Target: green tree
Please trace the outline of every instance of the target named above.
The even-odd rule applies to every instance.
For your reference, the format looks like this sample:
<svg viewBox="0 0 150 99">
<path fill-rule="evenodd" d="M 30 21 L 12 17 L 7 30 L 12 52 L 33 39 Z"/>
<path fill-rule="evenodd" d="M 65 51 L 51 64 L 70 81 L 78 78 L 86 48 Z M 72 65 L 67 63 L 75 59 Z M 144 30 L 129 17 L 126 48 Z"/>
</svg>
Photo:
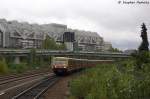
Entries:
<svg viewBox="0 0 150 99">
<path fill-rule="evenodd" d="M 58 48 L 61 50 L 65 50 L 66 49 L 66 45 L 63 43 L 59 45 L 58 44 Z"/>
<path fill-rule="evenodd" d="M 123 52 L 117 48 L 115 48 L 112 47 L 108 50 L 111 52 Z"/>
<path fill-rule="evenodd" d="M 54 39 L 50 38 L 47 34 L 46 38 L 43 43 L 43 48 L 46 49 L 54 49 L 52 50 L 57 49 L 58 49 L 56 42 L 55 43 Z"/>
<path fill-rule="evenodd" d="M 142 69 L 142 65 L 149 62 L 149 47 L 148 49 L 149 44 L 147 34 L 147 29 L 145 24 L 143 22 L 141 29 L 142 27 L 141 34 L 142 42 L 138 49 L 138 52 L 136 56 L 136 69 Z"/>
<path fill-rule="evenodd" d="M 66 47 L 64 43 L 60 44 L 56 44 L 55 40 L 52 38 L 51 38 L 47 35 L 45 40 L 43 42 L 43 48 L 46 49 L 58 50 L 62 50 L 67 48 Z"/>
<path fill-rule="evenodd" d="M 143 22 L 141 29 L 142 27 L 141 34 L 142 42 L 139 48 L 140 53 L 142 51 L 149 51 L 148 45 L 149 46 L 147 34 L 147 29 L 145 24 Z"/>
</svg>

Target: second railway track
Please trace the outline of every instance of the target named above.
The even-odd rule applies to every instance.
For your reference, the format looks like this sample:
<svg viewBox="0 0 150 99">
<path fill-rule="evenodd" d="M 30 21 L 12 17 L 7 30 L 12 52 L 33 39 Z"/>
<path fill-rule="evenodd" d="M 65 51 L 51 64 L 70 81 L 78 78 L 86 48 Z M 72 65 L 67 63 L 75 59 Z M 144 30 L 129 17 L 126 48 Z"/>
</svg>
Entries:
<svg viewBox="0 0 150 99">
<path fill-rule="evenodd" d="M 31 70 L 33 71 L 29 71 L 21 74 L 17 74 L 5 75 L 0 75 L 0 82 L 1 82 L 12 79 L 17 78 L 28 76 L 36 74 L 41 74 L 47 72 L 51 72 L 48 70 L 39 70 L 41 71 L 37 70 Z"/>
<path fill-rule="evenodd" d="M 53 76 L 51 75 L 55 75 L 53 73 L 49 73 L 45 72 L 47 73 L 39 73 L 26 76 L 26 75 L 23 77 L 12 78 L 12 79 L 0 82 L 0 99 L 10 99 L 14 96 L 28 88 L 38 83 L 39 81 L 40 83 L 43 79 Z"/>
<path fill-rule="evenodd" d="M 17 77 L 15 76 L 9 77 L 4 80 L 0 81 L 0 86 L 4 84 L 6 84 L 10 82 L 17 81 L 27 78 L 35 77 L 38 76 L 48 74 L 48 72 L 46 73 L 41 73 L 43 72 L 39 73 L 33 74 L 22 76 Z"/>
<path fill-rule="evenodd" d="M 55 84 L 59 79 L 60 78 L 55 75 L 50 76 L 52 77 L 48 77 L 44 79 L 38 83 L 33 86 L 32 86 L 29 88 L 20 93 L 12 98 L 13 99 L 40 99 L 40 98 L 48 88 Z"/>
</svg>

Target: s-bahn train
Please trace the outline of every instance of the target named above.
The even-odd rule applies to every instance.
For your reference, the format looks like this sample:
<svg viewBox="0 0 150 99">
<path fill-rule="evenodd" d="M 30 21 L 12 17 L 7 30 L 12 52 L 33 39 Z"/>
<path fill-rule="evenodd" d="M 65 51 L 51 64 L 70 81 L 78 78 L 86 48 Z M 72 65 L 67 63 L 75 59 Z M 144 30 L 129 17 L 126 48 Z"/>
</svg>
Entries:
<svg viewBox="0 0 150 99">
<path fill-rule="evenodd" d="M 93 67 L 97 65 L 97 64 L 108 63 L 112 63 L 115 61 L 113 60 L 95 60 L 81 59 L 72 58 L 62 57 L 53 57 L 52 60 L 51 67 L 52 65 L 52 70 L 53 70 L 55 74 L 60 75 L 62 75 L 72 71 L 80 69 L 89 67 Z"/>
</svg>

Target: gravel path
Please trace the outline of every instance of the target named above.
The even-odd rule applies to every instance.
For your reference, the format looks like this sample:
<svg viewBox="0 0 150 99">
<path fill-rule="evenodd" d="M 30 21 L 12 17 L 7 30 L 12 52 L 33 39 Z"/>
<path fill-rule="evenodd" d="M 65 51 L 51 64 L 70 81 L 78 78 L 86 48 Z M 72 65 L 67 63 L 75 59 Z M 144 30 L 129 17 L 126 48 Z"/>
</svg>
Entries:
<svg viewBox="0 0 150 99">
<path fill-rule="evenodd" d="M 67 95 L 69 94 L 68 82 L 72 79 L 72 76 L 65 76 L 67 77 L 62 77 L 58 82 L 58 83 L 53 86 L 44 94 L 43 98 L 46 99 L 67 99 Z"/>
</svg>

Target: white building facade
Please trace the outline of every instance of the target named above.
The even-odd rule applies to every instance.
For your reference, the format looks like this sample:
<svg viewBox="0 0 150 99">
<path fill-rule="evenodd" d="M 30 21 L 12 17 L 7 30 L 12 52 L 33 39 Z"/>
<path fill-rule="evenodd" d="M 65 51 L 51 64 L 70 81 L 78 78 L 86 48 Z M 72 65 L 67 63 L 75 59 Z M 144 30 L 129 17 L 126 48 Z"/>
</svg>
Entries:
<svg viewBox="0 0 150 99">
<path fill-rule="evenodd" d="M 78 50 L 87 51 L 107 50 L 108 50 L 109 47 L 111 43 L 105 43 L 102 37 L 97 34 L 99 33 L 89 31 L 85 31 L 81 30 L 67 28 L 67 25 L 53 23 L 51 24 L 41 24 L 43 25 L 35 24 L 30 24 L 26 22 L 8 21 L 4 19 L 0 19 L 0 48 L 42 48 L 42 43 L 45 38 L 46 35 L 50 36 L 52 38 L 58 43 L 64 43 L 63 40 L 63 36 L 64 32 L 74 32 L 75 35 L 74 48 Z"/>
</svg>

